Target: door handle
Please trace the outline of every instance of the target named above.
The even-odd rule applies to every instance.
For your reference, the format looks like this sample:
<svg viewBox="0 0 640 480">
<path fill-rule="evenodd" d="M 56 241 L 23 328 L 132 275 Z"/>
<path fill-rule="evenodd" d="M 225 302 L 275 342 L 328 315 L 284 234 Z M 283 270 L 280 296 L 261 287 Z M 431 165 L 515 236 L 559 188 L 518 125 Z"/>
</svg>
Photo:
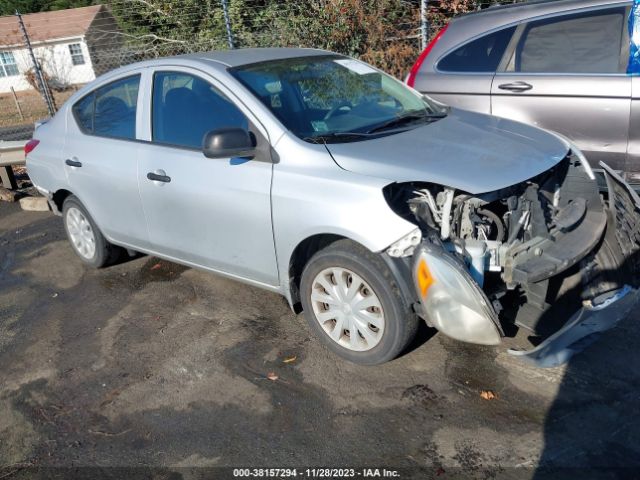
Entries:
<svg viewBox="0 0 640 480">
<path fill-rule="evenodd" d="M 66 159 L 65 162 L 66 165 L 79 168 L 80 167 L 82 167 L 82 163 L 76 159 Z"/>
<path fill-rule="evenodd" d="M 161 182 L 165 183 L 169 183 L 172 179 L 163 172 L 163 173 L 147 172 L 147 177 L 149 180 Z"/>
<path fill-rule="evenodd" d="M 499 88 L 503 90 L 507 90 L 517 92 L 522 92 L 530 90 L 534 87 L 526 82 L 520 81 L 516 81 L 516 82 L 504 84 L 499 85 L 498 89 Z"/>
</svg>

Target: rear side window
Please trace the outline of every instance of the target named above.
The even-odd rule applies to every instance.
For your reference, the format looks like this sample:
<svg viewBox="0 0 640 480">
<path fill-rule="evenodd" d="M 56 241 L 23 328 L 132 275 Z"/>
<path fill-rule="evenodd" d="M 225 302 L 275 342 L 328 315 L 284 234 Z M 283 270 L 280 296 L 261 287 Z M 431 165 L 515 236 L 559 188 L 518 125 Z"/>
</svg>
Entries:
<svg viewBox="0 0 640 480">
<path fill-rule="evenodd" d="M 208 82 L 196 76 L 180 72 L 158 72 L 154 74 L 153 87 L 152 120 L 152 137 L 154 142 L 197 149 L 201 149 L 204 136 L 209 131 L 226 127 L 248 128 L 248 121 L 242 112 L 223 94 Z"/>
<path fill-rule="evenodd" d="M 135 139 L 136 114 L 140 75 L 136 75 L 115 81 L 98 89 L 84 97 L 73 106 L 72 110 L 77 123 L 83 132 L 100 136 L 125 139 Z"/>
<path fill-rule="evenodd" d="M 615 8 L 586 13 L 563 16 L 558 18 L 529 23 L 524 31 L 508 67 L 510 71 L 529 73 L 615 73 L 624 72 L 626 67 L 621 60 L 621 49 L 625 26 L 625 8 Z"/>
<path fill-rule="evenodd" d="M 515 30 L 515 27 L 512 27 L 494 32 L 472 41 L 460 47 L 447 55 L 439 61 L 437 66 L 438 70 L 446 72 L 469 72 L 492 73 L 496 71 L 509 42 Z"/>
</svg>

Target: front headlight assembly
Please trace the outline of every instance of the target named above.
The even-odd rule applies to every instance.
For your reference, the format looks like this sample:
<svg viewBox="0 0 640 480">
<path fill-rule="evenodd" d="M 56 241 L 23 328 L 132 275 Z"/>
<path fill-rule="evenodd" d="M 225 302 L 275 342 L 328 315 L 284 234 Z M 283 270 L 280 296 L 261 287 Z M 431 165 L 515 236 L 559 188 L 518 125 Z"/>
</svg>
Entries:
<svg viewBox="0 0 640 480">
<path fill-rule="evenodd" d="M 414 283 L 426 315 L 433 326 L 446 335 L 458 340 L 477 344 L 494 345 L 501 343 L 501 333 L 497 316 L 487 297 L 463 266 L 441 248 L 434 245 L 422 244 L 415 250 L 413 271 Z"/>
</svg>

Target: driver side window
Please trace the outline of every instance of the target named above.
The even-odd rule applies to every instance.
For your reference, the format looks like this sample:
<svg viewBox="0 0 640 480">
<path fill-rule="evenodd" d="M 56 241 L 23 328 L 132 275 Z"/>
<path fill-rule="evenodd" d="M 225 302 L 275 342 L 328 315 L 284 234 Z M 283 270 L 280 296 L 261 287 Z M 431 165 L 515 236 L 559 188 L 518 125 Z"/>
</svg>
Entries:
<svg viewBox="0 0 640 480">
<path fill-rule="evenodd" d="M 181 72 L 155 72 L 153 82 L 152 117 L 152 140 L 158 143 L 197 149 L 201 148 L 204 135 L 209 131 L 227 127 L 248 129 L 248 120 L 240 110 L 225 96 L 208 82 L 196 76 Z"/>
</svg>

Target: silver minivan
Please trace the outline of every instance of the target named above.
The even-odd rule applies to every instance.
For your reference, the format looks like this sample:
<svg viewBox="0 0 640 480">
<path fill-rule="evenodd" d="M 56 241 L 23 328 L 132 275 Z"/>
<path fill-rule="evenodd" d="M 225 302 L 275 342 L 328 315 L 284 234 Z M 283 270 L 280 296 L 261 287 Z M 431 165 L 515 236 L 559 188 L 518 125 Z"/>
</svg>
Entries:
<svg viewBox="0 0 640 480">
<path fill-rule="evenodd" d="M 558 0 L 501 6 L 455 18 L 434 39 L 417 61 L 407 79 L 409 85 L 439 101 L 455 107 L 512 119 L 557 132 L 571 139 L 595 166 L 602 160 L 615 169 L 626 172 L 626 178 L 631 183 L 640 184 L 640 102 L 634 99 L 640 94 L 640 78 L 628 74 L 630 41 L 628 28 L 632 2 L 616 0 Z"/>
</svg>

